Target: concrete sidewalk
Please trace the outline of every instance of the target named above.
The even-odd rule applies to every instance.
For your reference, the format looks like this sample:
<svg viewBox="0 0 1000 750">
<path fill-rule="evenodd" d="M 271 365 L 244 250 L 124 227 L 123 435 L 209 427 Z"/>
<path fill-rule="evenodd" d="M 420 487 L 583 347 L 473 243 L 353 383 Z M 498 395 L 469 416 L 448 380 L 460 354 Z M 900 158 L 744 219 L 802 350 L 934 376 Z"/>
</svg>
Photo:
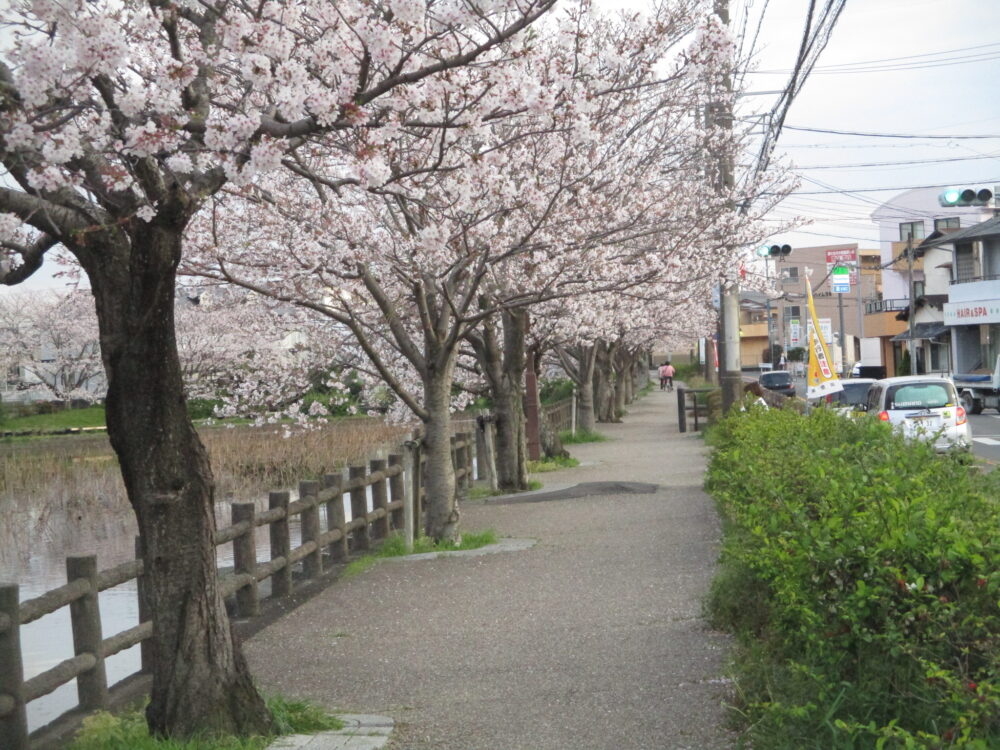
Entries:
<svg viewBox="0 0 1000 750">
<path fill-rule="evenodd" d="M 722 663 L 728 640 L 700 620 L 701 602 L 713 573 L 720 531 L 712 503 L 702 490 L 706 451 L 699 436 L 677 432 L 676 393 L 655 391 L 633 405 L 623 424 L 599 426 L 610 442 L 571 446 L 584 467 L 540 476 L 548 488 L 587 482 L 614 481 L 655 484 L 654 492 L 520 502 L 462 504 L 462 522 L 465 529 L 495 528 L 500 536 L 538 539 L 535 547 L 490 555 L 381 564 L 358 577 L 338 582 L 249 641 L 245 649 L 262 689 L 313 700 L 340 711 L 391 715 L 397 727 L 388 746 L 397 750 L 652 750 L 729 748 L 734 738 L 724 730 Z"/>
</svg>

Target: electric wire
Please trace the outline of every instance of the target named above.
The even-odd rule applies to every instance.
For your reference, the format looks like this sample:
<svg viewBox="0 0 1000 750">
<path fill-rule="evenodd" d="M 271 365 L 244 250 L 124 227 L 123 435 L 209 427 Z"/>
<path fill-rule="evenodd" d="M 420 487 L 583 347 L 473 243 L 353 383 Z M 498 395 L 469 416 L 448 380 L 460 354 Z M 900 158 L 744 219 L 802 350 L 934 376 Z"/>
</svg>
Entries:
<svg viewBox="0 0 1000 750">
<path fill-rule="evenodd" d="M 932 67 L 967 63 L 1000 58 L 1000 50 L 994 49 L 1000 45 L 1000 41 L 984 44 L 941 51 L 863 61 L 815 66 L 814 73 L 862 72 L 878 72 L 882 70 L 907 69 L 901 66 Z M 787 69 L 759 70 L 754 73 L 786 75 L 792 71 Z M 971 52 L 976 50 L 990 50 L 969 55 L 960 55 L 953 57 L 942 57 L 958 53 Z"/>
<path fill-rule="evenodd" d="M 808 170 L 839 169 L 916 165 L 950 163 L 964 161 L 1000 158 L 996 155 L 976 155 L 978 156 L 955 157 L 936 159 L 927 159 L 858 163 L 836 164 L 825 164 L 793 167 L 793 171 Z"/>
<path fill-rule="evenodd" d="M 999 139 L 1000 134 L 976 134 L 954 135 L 926 134 L 900 134 L 851 131 L 791 125 L 785 124 L 784 128 L 789 130 L 859 137 L 907 139 L 933 139 L 956 140 Z"/>
</svg>

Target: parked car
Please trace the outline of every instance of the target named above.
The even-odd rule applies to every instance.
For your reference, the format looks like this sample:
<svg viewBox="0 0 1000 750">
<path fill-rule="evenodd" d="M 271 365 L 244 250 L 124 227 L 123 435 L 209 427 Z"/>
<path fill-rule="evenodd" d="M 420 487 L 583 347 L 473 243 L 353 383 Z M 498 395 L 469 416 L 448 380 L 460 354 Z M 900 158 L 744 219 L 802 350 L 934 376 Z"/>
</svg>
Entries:
<svg viewBox="0 0 1000 750">
<path fill-rule="evenodd" d="M 866 412 L 897 427 L 906 437 L 933 441 L 936 450 L 943 451 L 956 447 L 971 448 L 971 432 L 965 410 L 960 404 L 954 383 L 949 378 L 923 375 L 888 378 L 876 381 L 869 386 L 865 407 Z"/>
<path fill-rule="evenodd" d="M 813 403 L 826 404 L 845 413 L 862 410 L 866 402 L 869 386 L 877 381 L 871 378 L 853 378 L 840 381 L 844 390 L 819 398 Z"/>
<path fill-rule="evenodd" d="M 761 374 L 758 381 L 761 386 L 767 389 L 790 397 L 795 395 L 795 388 L 790 371 L 780 371 L 765 372 Z"/>
</svg>

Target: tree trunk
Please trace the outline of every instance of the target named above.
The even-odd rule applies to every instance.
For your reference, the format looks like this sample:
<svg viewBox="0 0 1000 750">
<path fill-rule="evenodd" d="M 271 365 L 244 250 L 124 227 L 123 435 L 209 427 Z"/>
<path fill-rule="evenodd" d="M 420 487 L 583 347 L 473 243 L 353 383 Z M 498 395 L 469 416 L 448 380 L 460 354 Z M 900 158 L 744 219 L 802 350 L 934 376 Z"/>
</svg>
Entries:
<svg viewBox="0 0 1000 750">
<path fill-rule="evenodd" d="M 147 719 L 152 734 L 185 738 L 197 733 L 226 733 L 246 736 L 269 732 L 273 719 L 256 690 L 238 642 L 234 638 L 218 588 L 214 534 L 214 485 L 207 454 L 189 419 L 174 334 L 174 286 L 183 226 L 142 225 L 127 239 L 121 234 L 91 255 L 85 265 L 95 296 L 102 352 L 108 384 L 106 404 L 108 436 L 117 455 L 128 496 L 138 520 L 153 623 L 154 674 Z"/>
<path fill-rule="evenodd" d="M 473 345 L 491 392 L 496 432 L 495 456 L 499 490 L 520 491 L 528 489 L 526 430 L 523 403 L 524 394 L 523 381 L 525 361 L 526 316 L 523 311 L 509 311 L 502 314 L 503 346 L 498 343 L 494 323 L 484 323 L 482 336 L 473 339 Z"/>
<path fill-rule="evenodd" d="M 499 489 L 514 491 L 526 490 L 528 486 L 525 417 L 523 406 L 523 389 L 516 386 L 509 377 L 504 377 L 495 391 L 493 401 L 496 431 L 496 460 Z"/>
<path fill-rule="evenodd" d="M 622 346 L 618 345 L 613 348 L 613 354 L 609 359 L 613 368 L 614 384 L 614 414 L 617 421 L 625 415 L 626 405 L 629 401 L 629 387 L 630 383 L 629 370 L 629 361 L 627 352 Z"/>
<path fill-rule="evenodd" d="M 614 415 L 614 398 L 612 380 L 612 371 L 608 345 L 603 342 L 599 342 L 596 346 L 597 350 L 593 381 L 594 397 L 598 422 L 607 423 L 619 421 Z"/>
<path fill-rule="evenodd" d="M 637 395 L 644 385 L 644 374 L 646 371 L 646 364 L 643 360 L 645 355 L 640 353 L 639 357 L 633 358 L 631 370 L 632 396 L 632 402 L 636 399 Z"/>
<path fill-rule="evenodd" d="M 595 365 L 596 347 L 580 347 L 580 357 L 581 367 L 580 376 L 581 380 L 578 384 L 578 400 L 577 404 L 579 429 L 583 431 L 593 433 L 596 429 L 596 414 L 595 416 L 593 382 Z"/>
<path fill-rule="evenodd" d="M 426 489 L 427 497 L 426 534 L 436 540 L 460 541 L 459 512 L 456 497 L 456 480 L 452 461 L 450 440 L 452 433 L 450 408 L 452 379 L 455 363 L 455 354 L 451 354 L 442 367 L 429 367 L 424 377 L 424 400 L 427 413 L 423 449 L 426 456 Z"/>
</svg>

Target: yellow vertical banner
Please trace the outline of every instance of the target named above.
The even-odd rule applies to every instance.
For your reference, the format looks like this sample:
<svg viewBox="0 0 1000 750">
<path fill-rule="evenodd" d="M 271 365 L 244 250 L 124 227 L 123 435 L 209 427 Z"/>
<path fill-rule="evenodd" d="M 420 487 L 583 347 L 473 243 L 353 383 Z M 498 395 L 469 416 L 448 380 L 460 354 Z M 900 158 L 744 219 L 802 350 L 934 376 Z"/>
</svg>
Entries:
<svg viewBox="0 0 1000 750">
<path fill-rule="evenodd" d="M 810 282 L 807 277 L 806 282 L 807 300 L 810 324 L 808 340 L 809 346 L 809 361 L 807 373 L 807 399 L 817 399 L 844 389 L 837 375 L 821 331 L 816 314 Z"/>
</svg>

